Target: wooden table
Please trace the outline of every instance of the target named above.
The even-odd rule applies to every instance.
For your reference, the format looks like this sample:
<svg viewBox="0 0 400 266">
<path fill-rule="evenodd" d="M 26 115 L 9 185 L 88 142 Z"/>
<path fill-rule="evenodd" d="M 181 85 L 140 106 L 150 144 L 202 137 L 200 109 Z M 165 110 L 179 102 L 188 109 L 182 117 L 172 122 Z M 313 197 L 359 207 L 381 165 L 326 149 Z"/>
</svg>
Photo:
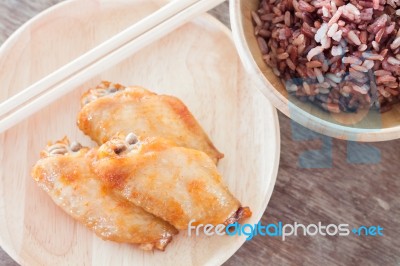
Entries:
<svg viewBox="0 0 400 266">
<path fill-rule="evenodd" d="M 384 228 L 384 236 L 356 236 L 352 234 L 348 236 L 293 236 L 283 241 L 279 237 L 258 236 L 244 245 L 225 265 L 382 265 L 400 265 L 400 169 L 397 165 L 400 157 L 400 140 L 366 145 L 336 140 L 316 134 L 292 122 L 280 114 L 281 139 L 282 143 L 280 168 L 275 189 L 267 209 L 262 219 L 263 224 L 280 222 L 287 223 L 318 224 L 335 224 L 346 223 L 351 226 L 372 225 L 379 225 Z M 39 1 L 19 0 L 6 0 L 0 2 L 0 44 L 23 23 L 38 13 L 63 0 L 43 0 Z M 225 3 L 210 12 L 229 26 L 228 4 Z M 0 250 L 0 265 L 17 265 L 7 254 Z"/>
</svg>

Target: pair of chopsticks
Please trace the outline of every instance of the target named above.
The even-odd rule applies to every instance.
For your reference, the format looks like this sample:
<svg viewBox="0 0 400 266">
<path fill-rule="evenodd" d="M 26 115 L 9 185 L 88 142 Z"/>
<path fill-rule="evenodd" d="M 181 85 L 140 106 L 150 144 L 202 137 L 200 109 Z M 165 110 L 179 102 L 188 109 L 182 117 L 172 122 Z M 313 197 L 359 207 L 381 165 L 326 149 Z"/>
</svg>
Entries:
<svg viewBox="0 0 400 266">
<path fill-rule="evenodd" d="M 225 1 L 223 0 L 175 0 L 164 6 L 154 13 L 133 25 L 116 35 L 42 79 L 8 99 L 0 104 L 0 133 L 5 131 L 57 99 L 71 91 L 81 84 L 105 70 L 129 57 L 144 47 L 166 35 L 194 17 L 211 9 Z"/>
</svg>

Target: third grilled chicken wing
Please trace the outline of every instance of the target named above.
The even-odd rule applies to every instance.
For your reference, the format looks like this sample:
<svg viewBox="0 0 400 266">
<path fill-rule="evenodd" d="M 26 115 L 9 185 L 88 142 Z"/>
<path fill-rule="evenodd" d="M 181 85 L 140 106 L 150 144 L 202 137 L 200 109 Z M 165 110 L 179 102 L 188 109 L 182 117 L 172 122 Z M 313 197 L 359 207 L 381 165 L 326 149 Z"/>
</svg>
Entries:
<svg viewBox="0 0 400 266">
<path fill-rule="evenodd" d="M 179 229 L 186 230 L 190 221 L 195 220 L 194 224 L 228 224 L 250 216 L 252 212 L 247 208 L 242 208 L 240 202 L 232 195 L 224 184 L 213 161 L 204 153 L 200 151 L 177 146 L 173 143 L 167 140 L 157 138 L 140 141 L 133 134 L 129 134 L 126 138 L 120 135 L 103 144 L 99 149 L 96 158 L 93 162 L 93 170 L 103 181 L 108 188 L 149 212 L 165 220 Z"/>
<path fill-rule="evenodd" d="M 97 88 L 90 90 L 82 96 L 82 109 L 79 114 L 77 123 L 80 129 L 99 144 L 106 142 L 117 133 L 122 133 L 126 134 L 132 132 L 141 137 L 160 137 L 172 140 L 178 145 L 202 151 L 209 155 L 216 164 L 223 155 L 214 146 L 204 131 L 185 105 L 178 99 L 172 96 L 158 95 L 140 87 L 127 87 L 117 84 L 112 84 L 108 82 L 103 82 Z"/>
<path fill-rule="evenodd" d="M 98 149 L 81 148 L 77 143 L 70 146 L 69 140 L 65 139 L 47 147 L 48 148 L 41 153 L 42 157 L 33 168 L 32 175 L 35 180 L 65 212 L 88 227 L 103 239 L 136 244 L 140 244 L 142 249 L 150 250 L 155 248 L 163 250 L 177 232 L 171 225 L 138 207 L 104 186 L 91 169 L 90 165 Z"/>
</svg>

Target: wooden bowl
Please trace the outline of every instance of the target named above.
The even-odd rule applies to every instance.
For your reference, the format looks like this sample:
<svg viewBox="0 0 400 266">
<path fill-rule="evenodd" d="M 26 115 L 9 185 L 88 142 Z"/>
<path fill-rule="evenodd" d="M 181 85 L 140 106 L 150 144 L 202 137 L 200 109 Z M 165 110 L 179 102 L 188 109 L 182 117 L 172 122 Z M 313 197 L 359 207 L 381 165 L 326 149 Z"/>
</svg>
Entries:
<svg viewBox="0 0 400 266">
<path fill-rule="evenodd" d="M 230 8 L 231 24 L 235 43 L 247 71 L 252 75 L 254 80 L 258 83 L 258 87 L 266 97 L 270 100 L 273 105 L 290 118 L 302 125 L 317 132 L 333 137 L 343 139 L 355 141 L 382 141 L 400 138 L 400 105 L 395 105 L 392 110 L 382 114 L 375 110 L 364 110 L 357 113 L 350 113 L 332 114 L 324 111 L 311 103 L 306 102 L 302 102 L 293 96 L 289 95 L 281 82 L 263 60 L 254 32 L 254 28 L 251 16 L 251 11 L 257 10 L 260 0 L 230 0 Z"/>
<path fill-rule="evenodd" d="M 226 156 L 217 164 L 225 183 L 236 197 L 253 211 L 253 215 L 246 223 L 256 224 L 263 214 L 272 193 L 277 173 L 280 154 L 279 126 L 276 110 L 257 89 L 242 66 L 228 28 L 209 15 L 204 14 L 118 64 L 97 76 L 4 133 L 0 134 L 0 193 L 0 246 L 21 265 L 215 265 L 221 265 L 245 242 L 246 236 L 188 236 L 187 231 L 181 231 L 173 240 L 164 252 L 145 252 L 131 245 L 102 240 L 84 226 L 74 220 L 57 207 L 47 194 L 39 188 L 30 175 L 30 171 L 48 141 L 60 139 L 65 135 L 86 145 L 95 145 L 76 127 L 76 117 L 80 107 L 80 96 L 87 88 L 95 85 L 102 80 L 109 80 L 128 85 L 141 85 L 159 93 L 177 96 L 187 105 L 218 148 Z M 156 0 L 71 0 L 54 6 L 30 21 L 12 35 L 0 50 L 1 79 L 0 102 L 41 78 L 158 9 L 165 2 Z"/>
</svg>

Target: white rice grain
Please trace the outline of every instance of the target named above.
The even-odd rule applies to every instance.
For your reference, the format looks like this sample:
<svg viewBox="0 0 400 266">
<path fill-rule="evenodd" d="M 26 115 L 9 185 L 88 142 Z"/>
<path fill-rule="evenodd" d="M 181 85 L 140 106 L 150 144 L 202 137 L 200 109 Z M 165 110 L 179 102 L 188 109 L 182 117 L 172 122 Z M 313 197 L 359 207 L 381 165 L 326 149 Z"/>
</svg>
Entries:
<svg viewBox="0 0 400 266">
<path fill-rule="evenodd" d="M 335 24 L 332 24 L 332 27 L 331 25 L 327 33 L 328 37 L 333 37 L 336 32 L 337 32 L 338 28 L 339 27 L 337 23 L 333 23 Z"/>
<path fill-rule="evenodd" d="M 392 65 L 400 65 L 400 60 L 397 59 L 393 57 L 389 57 L 387 60 L 388 63 Z"/>
<path fill-rule="evenodd" d="M 349 40 L 350 40 L 356 45 L 360 45 L 361 43 L 360 39 L 359 38 L 355 33 L 355 32 L 351 30 L 350 32 L 349 30 L 348 36 Z"/>
<path fill-rule="evenodd" d="M 322 13 L 324 17 L 329 17 L 329 15 L 330 15 L 328 10 L 324 5 L 322 8 Z"/>
<path fill-rule="evenodd" d="M 373 68 L 374 66 L 374 62 L 371 60 L 365 60 L 362 65 L 364 67 L 368 69 L 369 70 Z"/>
<path fill-rule="evenodd" d="M 397 37 L 392 43 L 390 46 L 391 49 L 393 50 L 397 49 L 400 45 L 400 37 Z"/>
<path fill-rule="evenodd" d="M 307 56 L 307 60 L 310 61 L 311 61 L 312 58 L 317 55 L 323 52 L 324 50 L 325 49 L 321 46 L 317 46 L 313 48 L 308 52 Z"/>
<path fill-rule="evenodd" d="M 322 38 L 325 36 L 326 36 L 328 29 L 328 25 L 327 23 L 323 23 L 319 29 L 317 31 L 314 38 L 317 43 L 321 43 Z"/>
<path fill-rule="evenodd" d="M 342 37 L 342 32 L 343 34 L 342 30 L 340 30 L 336 32 L 332 37 L 332 39 L 338 42 L 340 42 Z"/>
<path fill-rule="evenodd" d="M 343 54 L 343 50 L 341 46 L 339 45 L 337 46 L 332 46 L 331 51 L 332 56 L 341 56 Z"/>
</svg>

